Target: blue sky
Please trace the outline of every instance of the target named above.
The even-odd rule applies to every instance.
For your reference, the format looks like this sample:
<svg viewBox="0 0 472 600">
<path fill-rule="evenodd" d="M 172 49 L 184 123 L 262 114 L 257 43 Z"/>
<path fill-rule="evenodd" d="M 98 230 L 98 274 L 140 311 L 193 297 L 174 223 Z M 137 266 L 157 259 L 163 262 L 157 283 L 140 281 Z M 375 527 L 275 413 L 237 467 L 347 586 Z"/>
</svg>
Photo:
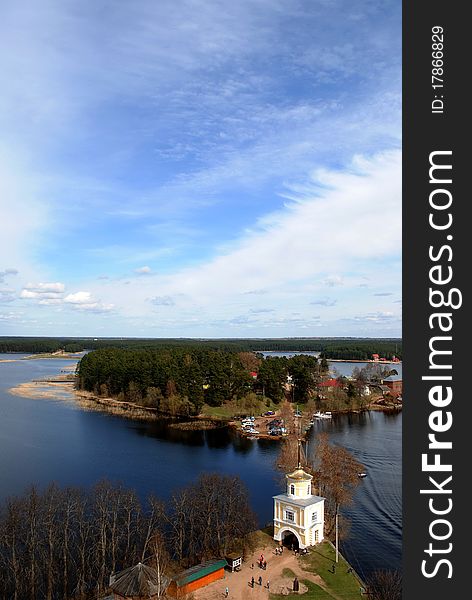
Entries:
<svg viewBox="0 0 472 600">
<path fill-rule="evenodd" d="M 401 9 L 400 1 L 345 0 L 222 0 L 46 1 L 35 3 L 20 0 L 0 7 L 0 204 L 0 335 L 168 336 L 205 337 L 326 336 L 400 336 L 401 328 Z"/>
</svg>

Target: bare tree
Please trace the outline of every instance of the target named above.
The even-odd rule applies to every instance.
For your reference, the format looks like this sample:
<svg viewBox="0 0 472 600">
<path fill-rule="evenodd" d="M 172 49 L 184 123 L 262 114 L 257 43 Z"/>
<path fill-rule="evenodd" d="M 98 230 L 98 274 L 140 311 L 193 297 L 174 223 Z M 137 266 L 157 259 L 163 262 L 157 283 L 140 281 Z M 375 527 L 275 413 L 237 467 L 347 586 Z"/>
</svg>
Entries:
<svg viewBox="0 0 472 600">
<path fill-rule="evenodd" d="M 7 501 L 6 509 L 0 530 L 1 535 L 0 542 L 2 564 L 0 567 L 2 573 L 5 573 L 5 577 L 0 578 L 0 582 L 3 586 L 2 592 L 13 600 L 18 600 L 21 587 L 21 569 L 20 565 L 21 555 L 20 543 L 21 533 L 21 527 L 23 512 L 23 502 L 18 499 L 11 499 Z"/>
<path fill-rule="evenodd" d="M 45 559 L 46 595 L 46 600 L 52 600 L 54 591 L 55 580 L 57 568 L 57 553 L 59 533 L 59 499 L 60 491 L 54 484 L 47 489 L 42 502 L 43 505 L 44 519 L 43 527 L 45 535 L 46 554 Z"/>
<path fill-rule="evenodd" d="M 348 505 L 352 502 L 353 492 L 359 481 L 358 473 L 363 470 L 363 465 L 356 460 L 345 448 L 329 443 L 329 436 L 323 433 L 319 436 L 315 454 L 314 480 L 320 494 L 326 498 L 325 507 L 325 531 L 328 536 L 333 532 L 336 517 L 341 507 Z"/>
<path fill-rule="evenodd" d="M 37 598 L 38 585 L 39 533 L 38 523 L 39 519 L 39 500 L 36 488 L 32 487 L 28 495 L 26 503 L 26 532 L 25 541 L 27 560 L 27 576 L 29 589 L 32 597 Z"/>
<path fill-rule="evenodd" d="M 402 576 L 398 571 L 381 570 L 377 571 L 374 571 L 367 581 L 367 589 L 368 597 L 372 600 L 401 600 L 402 596 Z"/>
</svg>

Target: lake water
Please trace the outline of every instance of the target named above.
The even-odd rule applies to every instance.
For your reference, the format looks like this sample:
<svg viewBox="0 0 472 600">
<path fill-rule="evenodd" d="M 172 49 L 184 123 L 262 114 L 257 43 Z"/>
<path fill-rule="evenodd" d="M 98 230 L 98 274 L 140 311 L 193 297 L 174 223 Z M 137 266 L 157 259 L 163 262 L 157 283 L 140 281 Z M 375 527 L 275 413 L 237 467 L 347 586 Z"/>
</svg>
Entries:
<svg viewBox="0 0 472 600">
<path fill-rule="evenodd" d="M 19 383 L 54 375 L 73 361 L 40 359 L 27 361 L 0 363 L 0 501 L 10 495 L 21 494 L 32 484 L 44 486 L 53 481 L 65 486 L 89 486 L 103 478 L 120 482 L 137 490 L 142 497 L 152 493 L 166 499 L 173 490 L 192 481 L 203 471 L 209 471 L 239 475 L 250 490 L 252 505 L 262 526 L 272 520 L 272 496 L 280 492 L 280 476 L 273 470 L 279 446 L 275 441 L 243 439 L 226 429 L 203 432 L 179 431 L 158 423 L 139 423 L 97 412 L 87 412 L 77 407 L 73 401 L 27 399 L 9 394 L 7 389 Z M 401 414 L 389 415 L 377 412 L 338 416 L 331 421 L 316 422 L 310 437 L 308 450 L 313 449 L 317 432 L 321 430 L 328 431 L 332 442 L 343 445 L 363 463 L 368 474 L 356 490 L 354 504 L 345 512 L 352 522 L 350 536 L 342 547 L 343 552 L 362 577 L 378 568 L 401 568 Z M 0 355 L 0 358 L 18 358 L 18 355 Z"/>
<path fill-rule="evenodd" d="M 356 367 L 357 368 L 361 369 L 370 364 L 378 364 L 384 368 L 388 367 L 390 369 L 396 369 L 399 375 L 402 376 L 402 363 L 390 363 L 386 362 L 378 363 L 356 362 L 345 361 L 341 362 L 327 360 L 332 374 L 339 376 L 350 376 Z M 319 357 L 320 352 L 312 352 L 308 351 L 304 352 L 279 352 L 275 351 L 273 352 L 261 352 L 264 356 L 281 357 L 290 357 L 303 354 L 304 355 Z"/>
</svg>

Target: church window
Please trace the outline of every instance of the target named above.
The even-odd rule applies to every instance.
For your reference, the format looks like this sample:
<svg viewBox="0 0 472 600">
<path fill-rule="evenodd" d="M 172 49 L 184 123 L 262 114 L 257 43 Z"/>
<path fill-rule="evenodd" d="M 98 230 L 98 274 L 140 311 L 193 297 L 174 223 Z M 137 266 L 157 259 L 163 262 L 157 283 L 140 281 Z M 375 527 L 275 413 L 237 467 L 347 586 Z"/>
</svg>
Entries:
<svg viewBox="0 0 472 600">
<path fill-rule="evenodd" d="M 295 495 L 295 486 L 292 484 L 290 487 L 290 494 Z"/>
<path fill-rule="evenodd" d="M 318 518 L 317 512 L 313 512 L 312 515 L 312 523 L 316 523 L 318 519 L 317 516 Z"/>
<path fill-rule="evenodd" d="M 288 511 L 288 509 L 285 514 L 285 519 L 288 521 L 294 522 L 294 513 L 292 511 Z"/>
</svg>

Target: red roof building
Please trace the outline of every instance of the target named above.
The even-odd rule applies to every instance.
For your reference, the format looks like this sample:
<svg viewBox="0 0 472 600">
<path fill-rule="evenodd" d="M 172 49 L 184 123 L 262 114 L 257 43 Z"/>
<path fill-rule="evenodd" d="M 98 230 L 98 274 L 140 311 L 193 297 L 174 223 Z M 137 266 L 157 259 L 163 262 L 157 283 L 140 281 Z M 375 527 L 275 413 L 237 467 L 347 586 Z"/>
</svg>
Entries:
<svg viewBox="0 0 472 600">
<path fill-rule="evenodd" d="M 318 385 L 318 387 L 326 389 L 327 391 L 331 391 L 335 388 L 342 388 L 343 384 L 336 379 L 333 378 L 321 381 Z"/>
</svg>

